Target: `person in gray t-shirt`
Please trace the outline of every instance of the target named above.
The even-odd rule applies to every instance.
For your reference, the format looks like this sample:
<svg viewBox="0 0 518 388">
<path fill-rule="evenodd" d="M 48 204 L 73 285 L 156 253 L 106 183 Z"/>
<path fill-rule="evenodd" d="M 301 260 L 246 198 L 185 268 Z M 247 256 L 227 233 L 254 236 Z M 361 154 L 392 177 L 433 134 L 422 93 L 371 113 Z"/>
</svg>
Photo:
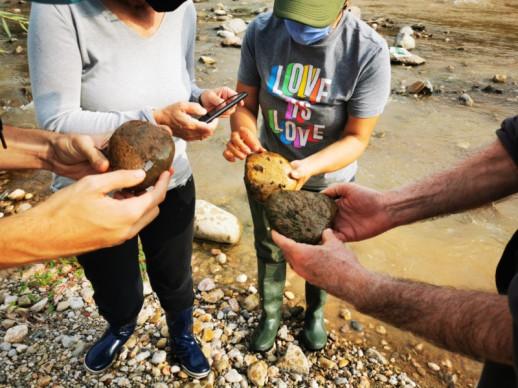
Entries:
<svg viewBox="0 0 518 388">
<path fill-rule="evenodd" d="M 237 91 L 248 91 L 244 107 L 239 107 L 231 118 L 232 133 L 223 156 L 228 160 L 244 159 L 249 153 L 266 150 L 280 154 L 290 161 L 294 169 L 291 175 L 298 180 L 298 188 L 318 192 L 333 183 L 353 180 L 357 169 L 356 161 L 366 148 L 375 125 L 386 104 L 390 91 L 390 63 L 387 43 L 377 32 L 346 10 L 348 4 L 343 0 L 275 0 L 273 13 L 262 14 L 250 23 L 243 42 L 238 76 Z M 264 351 L 272 347 L 280 322 L 280 310 L 286 275 L 286 263 L 281 251 L 271 239 L 270 229 L 262 205 L 249 196 L 258 262 L 258 276 L 263 312 L 260 322 L 251 339 L 252 350 Z M 324 347 L 327 340 L 323 314 L 326 293 L 306 282 L 306 298 L 307 306 L 302 339 L 308 349 L 316 350 Z M 257 122 L 259 107 L 262 115 L 262 125 L 258 135 Z"/>
</svg>

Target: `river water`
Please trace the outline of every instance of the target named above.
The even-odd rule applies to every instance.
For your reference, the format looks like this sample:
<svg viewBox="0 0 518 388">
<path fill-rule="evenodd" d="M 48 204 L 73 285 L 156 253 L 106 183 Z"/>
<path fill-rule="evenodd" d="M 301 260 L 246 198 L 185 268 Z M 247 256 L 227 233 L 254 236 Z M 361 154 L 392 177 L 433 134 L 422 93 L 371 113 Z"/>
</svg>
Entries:
<svg viewBox="0 0 518 388">
<path fill-rule="evenodd" d="M 368 148 L 359 161 L 358 183 L 380 190 L 386 190 L 406 184 L 458 161 L 495 139 L 494 133 L 503 119 L 518 113 L 518 64 L 516 52 L 518 36 L 518 5 L 513 1 L 493 0 L 439 1 L 353 0 L 351 4 L 360 8 L 363 20 L 390 19 L 395 27 L 377 29 L 391 45 L 400 27 L 420 23 L 424 24 L 427 38 L 416 39 L 416 47 L 412 52 L 426 59 L 426 64 L 411 68 L 398 65 L 392 65 L 392 86 L 395 90 L 419 80 L 429 80 L 437 91 L 429 97 L 406 96 L 393 93 L 377 126 Z M 363 264 L 373 270 L 400 277 L 449 286 L 495 292 L 494 271 L 505 244 L 515 229 L 518 210 L 517 199 L 513 197 L 477 210 L 399 228 L 366 241 L 349 244 Z M 243 162 L 228 163 L 221 155 L 230 132 L 228 120 L 220 120 L 219 126 L 212 138 L 189 144 L 189 155 L 196 179 L 198 198 L 207 200 L 235 214 L 243 224 L 243 236 L 237 245 L 222 248 L 229 258 L 224 277 L 230 279 L 240 273 L 246 273 L 250 279 L 256 279 L 256 271 L 251 222 L 243 182 Z M 217 60 L 215 67 L 196 62 L 197 83 L 202 87 L 227 86 L 234 87 L 239 59 L 239 49 L 221 47 L 215 30 L 219 23 L 205 17 L 216 1 L 196 3 L 200 18 L 196 56 L 207 55 Z M 29 85 L 25 55 L 0 57 L 0 98 L 24 101 L 19 89 Z M 223 2 L 235 15 L 250 21 L 253 10 L 272 5 L 270 1 L 231 1 Z M 468 377 L 476 378 L 480 367 L 478 363 L 431 348 L 429 358 L 450 357 Z M 209 271 L 210 248 L 221 247 L 210 243 L 197 244 L 195 275 L 198 280 Z M 35 127 L 32 109 L 19 108 L 5 109 L 4 117 L 8 123 Z M 344 302 L 331 297 L 325 309 L 330 328 L 337 329 L 345 323 L 338 318 L 338 310 L 351 307 Z M 302 280 L 290 272 L 287 288 L 295 292 L 294 304 L 303 303 Z M 418 343 L 418 339 L 392 329 L 392 339 L 402 348 Z M 464 106 L 458 99 L 464 91 L 475 101 L 472 107 Z M 504 74 L 508 78 L 505 84 L 496 84 L 491 81 L 495 74 Z M 354 312 L 353 317 L 366 325 L 379 324 Z M 501 89 L 503 94 L 485 93 L 480 90 L 489 85 Z M 2 47 L 13 45 L 2 39 Z"/>
</svg>

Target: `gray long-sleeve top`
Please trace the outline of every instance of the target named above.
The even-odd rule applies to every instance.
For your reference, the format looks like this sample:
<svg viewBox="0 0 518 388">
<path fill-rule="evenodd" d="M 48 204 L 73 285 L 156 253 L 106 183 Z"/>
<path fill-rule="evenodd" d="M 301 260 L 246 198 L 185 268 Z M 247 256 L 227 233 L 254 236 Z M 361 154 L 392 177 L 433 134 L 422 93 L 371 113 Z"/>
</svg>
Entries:
<svg viewBox="0 0 518 388">
<path fill-rule="evenodd" d="M 194 46 L 196 34 L 196 11 L 191 1 L 186 2 L 174 12 L 166 13 L 157 33 L 148 38 L 142 37 L 122 22 L 98 0 L 89 0 L 70 5 L 48 5 L 33 3 L 31 11 L 28 45 L 29 62 L 33 94 L 38 125 L 42 128 L 63 133 L 78 132 L 92 134 L 113 130 L 128 120 L 144 120 L 155 123 L 152 111 L 180 101 L 197 101 L 201 92 L 194 81 Z M 192 173 L 186 153 L 186 141 L 174 137 L 176 149 L 173 164 L 175 171 L 169 186 L 173 187 L 183 184 Z M 67 178 L 56 176 L 52 188 L 57 190 L 71 183 Z"/>
</svg>

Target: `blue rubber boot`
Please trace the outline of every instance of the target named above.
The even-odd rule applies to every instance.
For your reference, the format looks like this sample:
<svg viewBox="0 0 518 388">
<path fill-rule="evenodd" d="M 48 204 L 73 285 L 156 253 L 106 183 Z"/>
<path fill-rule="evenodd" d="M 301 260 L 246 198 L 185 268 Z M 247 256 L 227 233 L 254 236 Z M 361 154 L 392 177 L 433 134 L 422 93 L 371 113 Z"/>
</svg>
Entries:
<svg viewBox="0 0 518 388">
<path fill-rule="evenodd" d="M 192 306 L 185 310 L 180 312 L 166 312 L 166 318 L 170 336 L 169 343 L 172 355 L 178 359 L 183 370 L 190 376 L 196 378 L 202 378 L 208 375 L 210 371 L 210 366 L 205 356 L 193 336 L 192 330 L 193 322 L 193 309 Z"/>
<path fill-rule="evenodd" d="M 136 319 L 128 324 L 120 326 L 110 325 L 101 337 L 89 350 L 86 355 L 84 363 L 85 368 L 90 372 L 97 373 L 101 372 L 110 366 L 117 356 L 121 348 L 127 341 L 134 332 L 136 325 Z"/>
</svg>

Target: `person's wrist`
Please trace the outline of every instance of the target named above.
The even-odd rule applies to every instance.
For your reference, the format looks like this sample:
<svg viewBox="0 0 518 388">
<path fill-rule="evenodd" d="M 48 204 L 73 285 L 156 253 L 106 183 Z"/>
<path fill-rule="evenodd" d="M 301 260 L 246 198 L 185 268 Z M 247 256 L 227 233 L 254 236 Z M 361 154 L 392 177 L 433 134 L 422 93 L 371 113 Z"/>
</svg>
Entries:
<svg viewBox="0 0 518 388">
<path fill-rule="evenodd" d="M 203 100 L 207 98 L 207 93 L 210 91 L 208 90 L 204 90 L 199 96 L 198 100 L 197 102 L 203 107 L 205 107 L 207 103 L 208 102 Z"/>
<path fill-rule="evenodd" d="M 51 171 L 53 171 L 54 162 L 57 156 L 56 149 L 58 147 L 57 143 L 60 137 L 65 135 L 49 131 L 38 131 L 38 136 L 34 137 L 36 144 L 36 154 L 40 164 L 41 164 L 40 168 Z"/>
<path fill-rule="evenodd" d="M 163 111 L 160 109 L 153 109 L 152 112 L 153 118 L 155 121 L 157 125 L 168 125 L 165 121 Z"/>
</svg>

